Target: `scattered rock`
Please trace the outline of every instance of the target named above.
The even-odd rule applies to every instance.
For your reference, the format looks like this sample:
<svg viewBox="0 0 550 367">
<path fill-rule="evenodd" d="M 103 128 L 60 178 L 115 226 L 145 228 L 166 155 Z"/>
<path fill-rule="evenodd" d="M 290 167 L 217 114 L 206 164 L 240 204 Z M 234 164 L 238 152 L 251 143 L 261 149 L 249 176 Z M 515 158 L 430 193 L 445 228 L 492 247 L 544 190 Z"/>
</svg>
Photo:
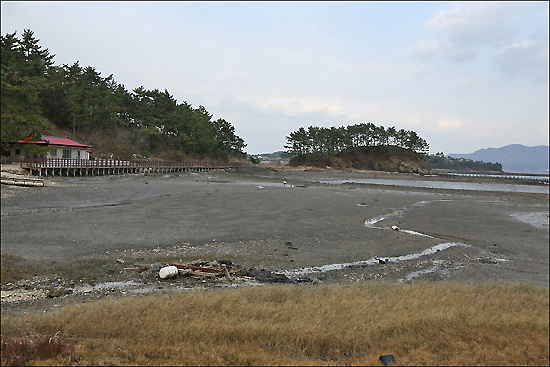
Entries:
<svg viewBox="0 0 550 367">
<path fill-rule="evenodd" d="M 289 250 L 290 249 L 297 250 L 298 248 L 292 245 L 292 242 L 288 241 L 287 240 L 286 244 Z"/>
<path fill-rule="evenodd" d="M 430 172 L 429 171 L 412 165 L 403 161 L 402 161 L 400 165 L 398 170 L 401 172 L 406 173 L 414 173 L 422 175 L 430 174 Z"/>
<path fill-rule="evenodd" d="M 145 270 L 146 271 L 141 272 L 141 276 L 145 277 L 146 278 L 158 278 L 160 269 L 167 266 L 168 264 L 158 262 L 160 263 L 155 263 Z"/>
<path fill-rule="evenodd" d="M 62 296 L 67 294 L 72 293 L 72 290 L 62 289 L 56 289 L 54 290 L 49 292 L 47 295 L 48 298 L 54 298 Z"/>
</svg>

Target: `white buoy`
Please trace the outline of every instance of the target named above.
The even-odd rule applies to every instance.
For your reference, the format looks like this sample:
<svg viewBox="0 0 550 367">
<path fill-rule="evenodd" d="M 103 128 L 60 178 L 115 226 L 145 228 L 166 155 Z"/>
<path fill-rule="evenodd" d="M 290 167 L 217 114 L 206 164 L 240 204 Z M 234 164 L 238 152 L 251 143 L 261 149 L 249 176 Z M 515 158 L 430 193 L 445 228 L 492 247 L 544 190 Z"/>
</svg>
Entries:
<svg viewBox="0 0 550 367">
<path fill-rule="evenodd" d="M 175 266 L 169 266 L 167 267 L 161 268 L 159 272 L 159 277 L 162 279 L 170 278 L 178 275 L 178 268 Z"/>
</svg>

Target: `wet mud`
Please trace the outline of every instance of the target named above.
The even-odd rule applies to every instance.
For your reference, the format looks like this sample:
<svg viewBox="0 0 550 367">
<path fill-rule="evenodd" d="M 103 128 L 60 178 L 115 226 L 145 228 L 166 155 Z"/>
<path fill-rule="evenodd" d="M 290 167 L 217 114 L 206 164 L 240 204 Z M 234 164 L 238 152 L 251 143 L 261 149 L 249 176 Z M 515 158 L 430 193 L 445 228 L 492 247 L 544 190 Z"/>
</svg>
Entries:
<svg viewBox="0 0 550 367">
<path fill-rule="evenodd" d="M 245 167 L 238 169 L 214 172 L 47 179 L 45 188 L 2 187 L 2 254 L 19 255 L 31 263 L 64 264 L 86 259 L 105 259 L 117 264 L 109 273 L 96 272 L 86 279 L 36 278 L 2 285 L 2 312 L 24 312 L 30 309 L 53 311 L 62 304 L 106 297 L 122 297 L 149 293 L 259 285 L 269 283 L 290 282 L 302 285 L 320 282 L 339 283 L 385 280 L 398 283 L 412 281 L 526 281 L 549 287 L 548 223 L 548 194 L 502 191 L 482 191 L 335 182 L 339 180 L 374 180 L 388 176 L 384 173 L 351 171 L 265 169 L 260 167 Z M 215 260 L 228 259 L 252 270 L 247 276 L 236 279 L 177 278 L 166 280 L 143 277 L 132 264 L 160 256 Z M 411 181 L 423 179 L 415 175 L 395 174 L 391 178 Z M 457 177 L 459 182 L 481 180 L 490 183 L 487 178 Z M 67 291 L 55 297 L 47 297 L 53 288 Z"/>
</svg>

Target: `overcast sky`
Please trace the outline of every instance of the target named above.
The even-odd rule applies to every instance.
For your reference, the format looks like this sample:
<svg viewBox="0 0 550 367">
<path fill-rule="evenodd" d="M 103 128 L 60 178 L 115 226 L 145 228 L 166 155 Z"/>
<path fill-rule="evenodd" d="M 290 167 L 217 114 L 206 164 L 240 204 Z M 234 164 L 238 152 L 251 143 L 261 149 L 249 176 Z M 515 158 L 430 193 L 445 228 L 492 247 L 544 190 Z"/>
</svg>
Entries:
<svg viewBox="0 0 550 367">
<path fill-rule="evenodd" d="M 196 108 L 201 104 L 216 118 L 229 120 L 247 144 L 245 151 L 252 154 L 283 150 L 290 132 L 309 126 L 345 126 L 365 122 L 415 131 L 430 144 L 430 152 L 470 153 L 482 148 L 495 148 L 515 143 L 530 146 L 549 145 L 548 29 L 549 25 L 549 2 L 141 2 L 6 2 L 2 1 L 1 35 L 31 29 L 43 48 L 48 48 L 57 65 L 78 63 L 82 66 L 92 66 L 105 77 L 111 75 L 129 91 L 141 86 L 147 89 L 168 90 L 179 103 L 186 101 Z"/>
</svg>

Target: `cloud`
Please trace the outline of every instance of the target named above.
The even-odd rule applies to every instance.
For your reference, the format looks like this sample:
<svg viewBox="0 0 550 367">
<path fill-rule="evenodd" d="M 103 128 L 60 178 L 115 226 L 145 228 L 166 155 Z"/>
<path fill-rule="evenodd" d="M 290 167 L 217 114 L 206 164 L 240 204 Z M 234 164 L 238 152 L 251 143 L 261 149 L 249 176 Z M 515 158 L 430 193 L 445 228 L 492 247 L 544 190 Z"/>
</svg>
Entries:
<svg viewBox="0 0 550 367">
<path fill-rule="evenodd" d="M 437 53 L 440 49 L 440 45 L 438 41 L 434 39 L 423 39 L 425 40 L 420 40 L 415 43 L 412 47 L 413 54 L 418 58 L 424 61 L 428 62 L 432 60 L 432 59 Z"/>
<path fill-rule="evenodd" d="M 248 79 L 251 79 L 252 77 L 251 73 L 245 71 L 232 69 L 228 69 L 216 74 L 213 78 L 214 79 L 220 81 L 232 81 L 230 80 L 236 81 Z"/>
<path fill-rule="evenodd" d="M 520 42 L 511 44 L 504 47 L 496 54 L 494 61 L 501 71 L 511 76 L 523 74 L 534 78 L 534 81 L 545 82 L 548 78 L 548 39 L 524 39 Z"/>
<path fill-rule="evenodd" d="M 506 18 L 515 10 L 506 4 L 497 2 L 467 2 L 465 3 L 456 3 L 451 10 L 437 11 L 434 17 L 427 21 L 424 26 L 429 30 L 436 31 L 447 31 L 449 34 L 449 40 L 453 43 L 460 45 L 486 44 L 509 39 L 512 32 L 505 27 Z"/>
<path fill-rule="evenodd" d="M 238 100 L 241 101 L 251 102 L 254 106 L 268 114 L 282 114 L 288 116 L 297 116 L 305 114 L 320 113 L 324 113 L 335 117 L 344 115 L 344 109 L 337 103 L 333 101 L 327 101 L 322 99 L 306 98 L 296 98 L 281 96 L 274 96 L 265 98 L 247 98 L 239 95 Z"/>
<path fill-rule="evenodd" d="M 475 60 L 476 54 L 472 47 L 465 46 L 461 47 L 451 43 L 447 43 L 442 49 L 443 55 L 449 60 L 455 63 L 459 64 L 463 63 L 467 61 L 471 61 Z"/>
<path fill-rule="evenodd" d="M 336 71 L 347 73 L 345 74 L 350 75 L 365 77 L 396 77 L 406 75 L 406 73 L 401 65 L 396 65 L 396 63 L 368 62 L 362 63 L 345 61 L 341 61 L 333 66 Z"/>
<path fill-rule="evenodd" d="M 461 118 L 446 118 L 438 121 L 437 124 L 438 130 L 443 131 L 455 131 L 459 129 L 461 127 L 462 123 L 460 119 Z"/>
<path fill-rule="evenodd" d="M 507 18 L 513 9 L 509 4 L 494 2 L 469 2 L 465 3 L 458 3 L 448 10 L 438 10 L 435 15 L 424 24 L 424 28 L 433 32 L 446 32 L 448 40 L 444 47 L 441 48 L 444 56 L 451 61 L 455 63 L 462 63 L 476 59 L 476 54 L 474 48 L 481 45 L 504 43 L 508 42 L 514 33 L 505 26 Z"/>
</svg>

